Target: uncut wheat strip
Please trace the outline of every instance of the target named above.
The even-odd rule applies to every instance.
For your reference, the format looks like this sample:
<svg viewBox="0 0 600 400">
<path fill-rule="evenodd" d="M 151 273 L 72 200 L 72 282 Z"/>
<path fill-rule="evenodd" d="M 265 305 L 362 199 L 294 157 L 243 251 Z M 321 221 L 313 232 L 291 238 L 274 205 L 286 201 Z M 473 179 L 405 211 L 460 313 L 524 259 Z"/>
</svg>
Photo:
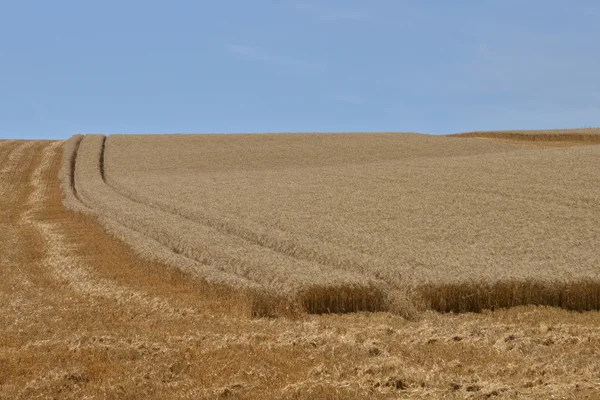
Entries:
<svg viewBox="0 0 600 400">
<path fill-rule="evenodd" d="M 441 287 L 443 286 L 438 286 Z M 534 278 L 535 278 L 535 277 L 534 276 Z"/>
<path fill-rule="evenodd" d="M 227 221 L 226 217 L 218 216 L 212 213 L 210 222 L 202 215 L 211 211 L 200 210 L 200 217 L 197 211 L 179 207 L 178 203 L 157 202 L 147 196 L 140 195 L 124 185 L 117 184 L 117 190 L 122 191 L 141 201 L 148 202 L 167 207 L 170 211 L 183 214 L 189 218 L 217 227 L 228 233 L 233 233 L 246 239 L 286 254 L 301 258 L 313 259 L 321 263 L 340 268 L 344 268 L 377 277 L 397 289 L 406 290 L 407 280 L 404 271 L 410 268 L 411 264 L 402 259 L 383 260 L 374 256 L 331 245 L 297 233 L 292 234 L 275 229 L 267 228 L 251 221 L 245 226 L 246 221 L 236 222 Z M 105 174 L 107 179 L 111 179 L 111 164 L 110 152 L 108 152 L 106 167 L 109 172 Z M 394 266 L 406 264 L 403 269 Z M 136 186 L 130 182 L 129 187 L 132 188 Z M 223 225 L 223 219 L 229 224 Z M 277 235 L 281 232 L 281 237 Z"/>
<path fill-rule="evenodd" d="M 449 136 L 462 137 L 481 137 L 499 139 L 521 140 L 528 141 L 556 141 L 573 142 L 596 143 L 600 143 L 600 129 L 592 128 L 587 129 L 559 130 L 543 130 L 521 131 L 517 130 L 511 131 L 480 131 L 455 134 Z"/>
<path fill-rule="evenodd" d="M 574 151 L 569 151 L 573 157 L 577 157 L 577 155 L 581 155 L 583 153 L 588 153 L 596 151 L 592 147 L 587 149 L 582 149 Z M 452 269 L 444 269 L 439 271 L 444 279 L 447 279 L 446 275 L 452 274 Z M 491 276 L 490 279 L 494 279 L 496 280 L 501 279 L 503 280 L 509 278 L 513 279 L 513 277 L 507 276 Z M 420 170 L 427 165 L 420 165 L 415 162 L 416 167 Z M 556 151 L 557 154 L 563 154 L 564 156 L 565 151 Z M 469 279 L 470 274 L 462 277 L 462 279 Z M 533 157 L 533 156 L 538 157 L 532 153 L 534 152 L 526 154 Z M 440 265 L 444 265 L 444 259 L 440 260 Z M 540 278 L 536 278 L 536 276 L 532 276 L 531 279 L 542 279 Z M 549 278 L 553 279 L 552 274 L 548 274 Z M 517 154 L 512 154 L 512 157 L 517 157 Z M 552 157 L 547 161 L 552 163 Z M 486 158 L 485 163 L 490 162 Z M 514 161 L 519 160 L 518 159 L 512 160 Z M 522 158 L 522 155 L 518 156 Z M 417 270 L 416 273 L 420 273 Z M 578 277 L 581 274 L 577 274 Z M 440 285 L 443 285 L 443 281 Z M 504 164 L 505 159 L 502 163 Z M 465 161 L 464 159 L 460 161 Z M 469 162 L 471 161 L 473 160 L 469 160 Z M 438 287 L 444 287 L 440 286 Z M 493 264 L 492 267 L 493 269 Z"/>
<path fill-rule="evenodd" d="M 119 135 L 109 137 L 107 141 L 105 159 L 105 177 L 113 188 L 129 197 L 174 213 L 182 215 L 199 222 L 215 228 L 222 232 L 239 236 L 251 242 L 300 259 L 313 260 L 332 267 L 349 270 L 377 277 L 400 291 L 406 290 L 406 280 L 403 273 L 398 268 L 390 268 L 390 261 L 381 259 L 358 252 L 350 251 L 310 237 L 296 234 L 290 234 L 277 229 L 265 227 L 251 221 L 243 221 L 239 219 L 233 219 L 212 213 L 208 210 L 204 209 L 200 211 L 187 209 L 178 205 L 157 201 L 150 197 L 141 195 L 132 189 L 134 185 L 120 184 L 117 179 L 113 179 L 113 151 L 130 148 L 135 140 L 148 140 L 155 139 L 144 136 L 131 138 Z M 428 144 L 433 138 L 414 136 Z M 116 137 L 118 141 L 112 139 Z"/>
<path fill-rule="evenodd" d="M 496 308 L 504 308 L 525 305 L 544 305 L 579 311 L 600 310 L 600 279 L 579 277 L 571 280 L 553 279 L 555 280 L 522 279 L 486 280 L 484 279 L 451 283 L 452 282 L 427 283 L 415 289 L 415 298 L 422 303 L 422 308 L 445 312 L 478 312 L 485 309 Z"/>
<path fill-rule="evenodd" d="M 253 244 L 268 248 L 281 254 L 301 260 L 318 263 L 336 269 L 340 269 L 363 274 L 376 274 L 387 277 L 386 282 L 393 285 L 398 289 L 405 288 L 405 282 L 402 275 L 397 273 L 389 274 L 389 263 L 381 259 L 315 239 L 306 235 L 292 234 L 273 227 L 267 227 L 251 220 L 217 214 L 208 209 L 199 210 L 195 209 L 189 209 L 177 203 L 170 203 L 154 199 L 135 190 L 134 186 L 122 184 L 112 173 L 110 151 L 111 137 L 107 139 L 105 170 L 105 178 L 108 185 L 117 192 L 135 201 L 166 212 L 179 215 L 197 223 L 213 228 L 224 234 L 237 236 Z"/>
<path fill-rule="evenodd" d="M 318 264 L 292 260 L 262 247 L 253 245 L 236 237 L 225 235 L 207 227 L 199 225 L 179 216 L 155 210 L 117 194 L 104 183 L 100 169 L 100 162 L 104 137 L 93 135 L 86 135 L 80 146 L 76 162 L 75 180 L 79 196 L 84 202 L 104 215 L 109 215 L 118 222 L 143 233 L 184 255 L 222 270 L 264 285 L 274 292 L 290 296 L 298 296 L 315 288 L 350 289 L 359 292 L 381 294 L 382 284 L 359 275 L 324 269 Z"/>
<path fill-rule="evenodd" d="M 535 130 L 537 129 L 529 130 L 511 130 L 489 131 L 476 131 L 455 133 L 447 136 L 469 135 L 484 133 L 496 134 L 515 133 L 529 135 L 553 135 L 576 134 L 585 134 L 587 135 L 600 134 L 600 128 L 576 128 L 574 129 L 549 129 Z"/>
<path fill-rule="evenodd" d="M 121 181 L 119 173 L 130 167 L 135 169 L 141 164 L 142 158 L 125 168 L 126 160 L 123 155 L 129 148 L 146 150 L 145 154 L 153 156 L 144 158 L 156 164 L 156 158 L 165 157 L 165 150 L 172 146 L 177 155 L 183 149 L 181 141 L 189 147 L 196 143 L 211 142 L 219 138 L 208 135 L 165 135 L 161 137 L 142 135 L 114 135 L 107 138 L 105 154 L 105 176 L 107 183 L 117 191 L 133 199 L 191 219 L 214 228 L 224 233 L 237 235 L 251 242 L 300 259 L 313 261 L 336 268 L 371 274 L 375 276 L 385 277 L 385 281 L 398 287 L 405 286 L 404 277 L 398 271 L 390 272 L 390 261 L 337 246 L 296 232 L 291 234 L 275 228 L 263 226 L 248 219 L 234 218 L 212 212 L 209 208 L 193 209 L 173 201 L 162 201 L 146 195 L 136 187 L 134 181 Z M 410 140 L 404 140 L 404 135 L 384 135 L 386 148 L 389 140 L 399 141 L 410 150 L 409 155 L 414 156 L 415 145 L 412 141 L 417 140 L 420 146 L 428 146 L 433 142 L 453 143 L 452 139 L 431 137 L 423 135 L 409 135 Z M 220 147 L 230 149 L 226 144 L 235 145 L 238 140 L 252 139 L 253 142 L 261 139 L 254 136 L 232 135 L 236 137 L 223 143 Z M 301 139 L 310 142 L 331 139 L 332 135 L 305 135 Z M 300 139 L 297 135 L 271 135 L 273 139 L 287 141 Z M 494 151 L 512 151 L 519 148 L 512 146 L 498 146 L 491 144 Z M 444 147 L 444 155 L 449 151 L 453 154 L 464 146 Z M 347 137 L 349 141 L 355 140 L 358 135 L 338 135 L 337 139 Z M 364 135 L 364 139 L 378 139 L 378 136 Z M 170 157 L 175 162 L 180 162 L 180 157 Z M 156 149 L 152 149 L 148 143 L 156 143 Z M 212 143 L 211 151 L 219 150 Z M 193 158 L 201 159 L 203 152 Z M 488 148 L 480 143 L 476 143 L 479 147 Z M 199 151 L 206 146 L 196 146 Z M 188 149 L 188 159 L 192 152 Z M 229 156 L 235 160 L 235 154 Z M 268 145 L 273 145 L 271 140 Z"/>
</svg>

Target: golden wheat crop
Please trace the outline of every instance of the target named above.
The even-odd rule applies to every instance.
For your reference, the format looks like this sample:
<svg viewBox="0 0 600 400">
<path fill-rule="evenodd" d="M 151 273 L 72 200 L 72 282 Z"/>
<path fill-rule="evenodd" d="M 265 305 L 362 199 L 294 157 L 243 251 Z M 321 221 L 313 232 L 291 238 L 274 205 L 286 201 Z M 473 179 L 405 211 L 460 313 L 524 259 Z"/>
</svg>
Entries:
<svg viewBox="0 0 600 400">
<path fill-rule="evenodd" d="M 240 289 L 250 288 L 262 310 L 270 309 L 266 302 L 316 312 L 390 309 L 404 314 L 425 308 L 447 311 L 478 311 L 484 308 L 542 304 L 579 310 L 600 309 L 600 255 L 596 246 L 599 239 L 600 147 L 586 146 L 552 149 L 530 148 L 496 141 L 411 134 L 294 134 L 286 135 L 111 135 L 89 135 L 70 139 L 76 157 L 73 175 L 75 192 L 81 201 L 116 231 L 138 249 L 139 253 L 151 258 L 158 250 L 175 255 L 191 270 L 208 281 Z M 164 255 L 159 260 L 175 265 L 179 262 Z"/>
<path fill-rule="evenodd" d="M 530 131 L 524 130 L 498 131 L 480 131 L 461 133 L 449 135 L 451 137 L 470 137 L 487 138 L 508 141 L 515 141 L 537 143 L 543 143 L 547 146 L 549 144 L 558 146 L 565 145 L 575 145 L 600 143 L 600 128 L 585 128 L 581 129 L 559 129 Z"/>
</svg>

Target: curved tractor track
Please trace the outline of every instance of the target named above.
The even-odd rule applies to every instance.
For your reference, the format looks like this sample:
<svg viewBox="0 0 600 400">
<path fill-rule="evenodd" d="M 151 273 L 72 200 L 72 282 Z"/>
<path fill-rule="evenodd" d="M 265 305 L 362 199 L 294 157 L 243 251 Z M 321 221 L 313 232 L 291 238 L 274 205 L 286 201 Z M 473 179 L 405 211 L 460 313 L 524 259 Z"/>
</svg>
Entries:
<svg viewBox="0 0 600 400">
<path fill-rule="evenodd" d="M 359 311 L 376 311 L 386 309 L 388 305 L 385 295 L 385 283 L 365 276 L 291 256 L 242 237 L 202 223 L 157 205 L 147 203 L 121 193 L 106 182 L 104 170 L 104 156 L 106 137 L 102 135 L 88 135 L 73 139 L 71 159 L 76 160 L 66 163 L 75 169 L 71 174 L 65 171 L 63 175 L 71 175 L 71 188 L 66 205 L 72 204 L 73 209 L 99 215 L 100 220 L 111 233 L 130 244 L 143 257 L 176 266 L 210 284 L 229 288 L 252 303 L 253 315 L 289 314 L 301 311 L 313 313 Z M 267 287 L 261 273 L 267 267 L 277 272 Z M 315 277 L 319 277 L 318 284 L 305 284 Z M 281 272 L 276 271 L 281 265 Z"/>
</svg>

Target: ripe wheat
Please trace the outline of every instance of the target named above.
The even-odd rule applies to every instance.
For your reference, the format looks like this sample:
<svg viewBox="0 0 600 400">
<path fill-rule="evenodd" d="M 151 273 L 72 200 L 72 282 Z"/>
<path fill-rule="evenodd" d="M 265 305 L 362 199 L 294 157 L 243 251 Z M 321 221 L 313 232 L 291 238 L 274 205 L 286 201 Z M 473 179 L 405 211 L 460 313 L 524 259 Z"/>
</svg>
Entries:
<svg viewBox="0 0 600 400">
<path fill-rule="evenodd" d="M 588 146 L 554 149 L 533 149 L 508 143 L 413 134 L 297 134 L 285 135 L 126 135 L 73 137 L 65 147 L 64 189 L 97 215 L 108 229 L 131 244 L 141 255 L 184 268 L 211 283 L 252 292 L 258 313 L 270 313 L 274 309 L 299 307 L 309 312 L 327 312 L 388 309 L 407 314 L 421 308 L 460 312 L 526 304 L 544 304 L 579 310 L 600 309 L 600 255 L 596 247 L 600 235 L 598 215 L 600 147 Z M 586 134 L 573 140 L 595 141 Z"/>
<path fill-rule="evenodd" d="M 562 142 L 575 144 L 579 144 L 583 143 L 588 144 L 600 143 L 600 128 L 585 128 L 583 129 L 561 129 L 537 131 L 529 131 L 517 130 L 492 132 L 494 131 L 480 131 L 455 134 L 448 136 L 459 137 L 475 137 L 508 140 L 530 142 Z"/>
</svg>

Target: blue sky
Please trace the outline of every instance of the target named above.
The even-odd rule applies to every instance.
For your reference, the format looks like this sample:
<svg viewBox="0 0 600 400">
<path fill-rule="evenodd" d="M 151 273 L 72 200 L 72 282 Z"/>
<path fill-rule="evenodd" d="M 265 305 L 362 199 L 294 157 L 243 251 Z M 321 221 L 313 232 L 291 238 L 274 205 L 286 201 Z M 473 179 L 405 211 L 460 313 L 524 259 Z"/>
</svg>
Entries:
<svg viewBox="0 0 600 400">
<path fill-rule="evenodd" d="M 428 133 L 447 133 L 476 130 L 550 128 L 600 126 L 600 4 L 596 1 L 511 0 L 431 1 L 376 0 L 316 1 L 284 0 L 274 1 L 141 1 L 21 0 L 0 2 L 0 138 L 66 138 L 75 133 L 169 133 L 331 131 L 414 131 Z"/>
</svg>

